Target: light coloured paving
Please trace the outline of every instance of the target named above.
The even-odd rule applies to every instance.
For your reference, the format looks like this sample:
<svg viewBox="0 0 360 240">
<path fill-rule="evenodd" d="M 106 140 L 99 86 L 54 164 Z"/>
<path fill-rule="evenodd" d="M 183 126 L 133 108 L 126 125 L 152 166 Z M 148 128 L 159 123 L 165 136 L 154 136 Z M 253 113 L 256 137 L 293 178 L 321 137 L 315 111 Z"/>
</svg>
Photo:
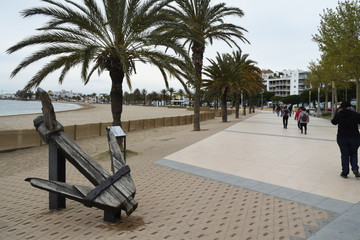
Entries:
<svg viewBox="0 0 360 240">
<path fill-rule="evenodd" d="M 360 180 L 356 180 L 351 172 L 348 179 L 344 179 L 339 176 L 341 171 L 340 158 L 340 152 L 336 140 L 337 127 L 332 125 L 328 120 L 312 117 L 308 126 L 308 135 L 301 134 L 293 118 L 289 119 L 288 129 L 283 129 L 282 119 L 271 112 L 264 111 L 256 115 L 230 127 L 214 135 L 166 157 L 165 159 L 190 165 L 267 183 L 352 203 L 360 202 Z"/>
</svg>

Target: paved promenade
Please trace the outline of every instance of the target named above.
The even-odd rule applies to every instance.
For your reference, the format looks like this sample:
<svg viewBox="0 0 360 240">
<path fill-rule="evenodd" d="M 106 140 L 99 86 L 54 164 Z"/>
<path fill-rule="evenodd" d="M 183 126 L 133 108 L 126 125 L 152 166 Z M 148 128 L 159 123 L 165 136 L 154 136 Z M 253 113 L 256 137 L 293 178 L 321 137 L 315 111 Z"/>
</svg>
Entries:
<svg viewBox="0 0 360 240">
<path fill-rule="evenodd" d="M 162 135 L 155 130 L 134 132 L 129 134 L 128 148 L 134 151 L 143 153 L 128 160 L 137 190 L 135 198 L 140 204 L 131 216 L 122 215 L 122 219 L 115 224 L 102 222 L 103 211 L 92 208 L 86 208 L 81 204 L 67 199 L 67 209 L 59 211 L 48 211 L 48 192 L 33 188 L 23 180 L 27 177 L 47 178 L 47 166 L 40 166 L 35 169 L 0 178 L 1 182 L 0 195 L 0 239 L 125 239 L 143 239 L 147 240 L 160 239 L 211 239 L 264 240 L 277 239 L 282 240 L 321 239 L 360 240 L 360 181 L 350 174 L 348 179 L 340 178 L 340 155 L 336 140 L 336 128 L 327 120 L 311 118 L 307 135 L 301 134 L 292 118 L 290 118 L 288 129 L 283 129 L 281 118 L 270 112 L 264 111 L 239 120 L 229 117 L 230 123 L 219 123 L 220 119 L 202 122 L 203 132 L 190 132 L 188 126 L 169 127 L 169 133 Z M 91 185 L 71 165 L 67 163 L 67 182 L 82 185 Z M 106 151 L 106 136 L 78 141 L 80 146 L 91 140 L 91 150 Z M 6 156 L 13 154 L 25 157 L 29 149 L 1 155 Z M 46 158 L 46 146 L 36 148 L 39 155 Z M 142 139 L 151 134 L 151 140 L 145 143 Z M 100 162 L 109 170 L 109 161 Z"/>
<path fill-rule="evenodd" d="M 333 126 L 328 120 L 312 117 L 308 126 L 308 134 L 301 134 L 293 117 L 289 118 L 289 124 L 287 129 L 282 128 L 282 118 L 268 111 L 264 111 L 256 115 L 226 129 L 210 137 L 168 156 L 156 163 L 197 175 L 242 187 L 288 200 L 341 214 L 336 220 L 317 233 L 310 239 L 360 239 L 360 179 L 356 179 L 351 172 L 348 179 L 341 178 L 340 153 L 336 141 L 337 126 Z"/>
</svg>

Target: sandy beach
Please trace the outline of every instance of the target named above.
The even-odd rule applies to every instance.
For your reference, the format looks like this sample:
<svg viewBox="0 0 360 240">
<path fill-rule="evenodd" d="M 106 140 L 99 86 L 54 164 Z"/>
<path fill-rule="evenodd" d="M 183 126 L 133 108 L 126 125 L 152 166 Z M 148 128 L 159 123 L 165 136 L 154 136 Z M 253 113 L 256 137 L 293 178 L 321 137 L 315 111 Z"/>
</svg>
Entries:
<svg viewBox="0 0 360 240">
<path fill-rule="evenodd" d="M 56 114 L 57 119 L 63 126 L 105 122 L 112 122 L 111 105 L 109 104 L 82 104 L 83 108 L 78 110 L 58 112 Z M 144 106 L 132 106 L 124 105 L 123 108 L 122 121 L 157 118 L 162 117 L 181 116 L 194 114 L 192 111 L 188 111 L 184 108 L 175 108 Z M 34 129 L 33 120 L 41 114 L 25 114 L 27 115 L 7 116 L 0 116 L 0 130 Z"/>
<path fill-rule="evenodd" d="M 201 123 L 203 131 L 194 133 L 192 124 L 173 127 L 167 127 L 131 132 L 127 133 L 127 148 L 136 152 L 149 154 L 148 149 L 157 154 L 153 160 L 157 160 L 178 149 L 181 146 L 177 143 L 164 149 L 161 145 L 154 144 L 154 138 L 175 139 L 180 139 L 185 145 L 190 144 L 199 139 L 217 131 L 231 123 L 222 124 L 219 118 Z M 35 169 L 42 167 L 47 167 L 47 156 L 48 148 L 46 144 L 45 146 L 35 147 L 6 152 L 0 152 L 0 177 L 7 176 L 17 173 Z M 103 122 L 111 122 L 112 118 L 109 104 L 88 104 L 83 109 L 56 113 L 57 120 L 65 126 L 70 125 Z M 177 116 L 190 115 L 194 112 L 183 109 L 160 107 L 130 106 L 124 106 L 122 117 L 123 121 L 130 120 Z M 27 114 L 29 115 L 8 116 L 0 117 L 0 130 L 33 129 L 33 120 L 40 114 Z M 95 156 L 108 150 L 108 144 L 105 136 L 91 138 L 81 139 L 76 142 L 91 156 Z M 133 157 L 137 158 L 145 157 L 141 154 Z M 207 126 L 211 123 L 212 127 Z M 211 128 L 212 131 L 206 131 Z M 178 136 L 170 136 L 174 134 Z"/>
</svg>

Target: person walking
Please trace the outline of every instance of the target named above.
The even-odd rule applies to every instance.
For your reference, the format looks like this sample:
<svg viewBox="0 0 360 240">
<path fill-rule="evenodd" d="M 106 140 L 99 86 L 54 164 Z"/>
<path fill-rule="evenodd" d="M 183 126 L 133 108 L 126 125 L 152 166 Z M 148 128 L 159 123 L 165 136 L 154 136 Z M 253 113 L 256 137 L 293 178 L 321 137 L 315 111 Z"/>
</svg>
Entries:
<svg viewBox="0 0 360 240">
<path fill-rule="evenodd" d="M 299 115 L 299 120 L 301 132 L 303 135 L 303 127 L 305 131 L 305 134 L 307 134 L 307 125 L 309 121 L 309 115 L 306 111 L 305 107 L 302 107 L 301 109 L 301 113 Z"/>
<path fill-rule="evenodd" d="M 294 120 L 298 121 L 297 122 L 298 128 L 301 129 L 300 123 L 299 116 L 302 111 L 300 107 L 299 107 L 296 112 L 295 115 Z"/>
<path fill-rule="evenodd" d="M 343 101 L 340 106 L 338 112 L 330 122 L 334 125 L 338 125 L 337 140 L 338 145 L 341 153 L 341 157 L 342 171 L 340 175 L 341 177 L 346 178 L 349 173 L 349 162 L 356 178 L 360 178 L 358 162 L 358 150 L 360 143 L 359 125 L 360 123 L 360 114 L 355 111 L 355 110 L 348 101 Z"/>
<path fill-rule="evenodd" d="M 289 109 L 288 111 L 286 104 L 282 109 L 281 115 L 283 118 L 283 128 L 286 129 L 287 129 L 289 114 Z"/>
<path fill-rule="evenodd" d="M 293 106 L 291 103 L 288 108 L 289 112 L 289 116 L 290 118 L 292 114 L 292 110 Z"/>
<path fill-rule="evenodd" d="M 278 118 L 280 114 L 280 111 L 281 109 L 279 104 L 277 104 L 276 107 L 276 111 Z"/>
</svg>

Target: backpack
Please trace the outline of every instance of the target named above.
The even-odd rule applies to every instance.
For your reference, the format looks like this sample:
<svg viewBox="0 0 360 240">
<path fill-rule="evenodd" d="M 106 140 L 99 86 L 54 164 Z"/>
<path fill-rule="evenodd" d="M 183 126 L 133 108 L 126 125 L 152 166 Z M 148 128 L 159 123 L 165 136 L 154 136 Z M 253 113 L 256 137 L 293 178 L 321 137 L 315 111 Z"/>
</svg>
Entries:
<svg viewBox="0 0 360 240">
<path fill-rule="evenodd" d="M 288 116 L 289 112 L 288 108 L 287 110 L 286 108 L 284 111 L 283 109 L 283 114 L 281 115 L 285 116 Z"/>
<path fill-rule="evenodd" d="M 307 116 L 305 112 L 301 119 L 303 123 L 304 122 L 307 122 Z"/>
</svg>

